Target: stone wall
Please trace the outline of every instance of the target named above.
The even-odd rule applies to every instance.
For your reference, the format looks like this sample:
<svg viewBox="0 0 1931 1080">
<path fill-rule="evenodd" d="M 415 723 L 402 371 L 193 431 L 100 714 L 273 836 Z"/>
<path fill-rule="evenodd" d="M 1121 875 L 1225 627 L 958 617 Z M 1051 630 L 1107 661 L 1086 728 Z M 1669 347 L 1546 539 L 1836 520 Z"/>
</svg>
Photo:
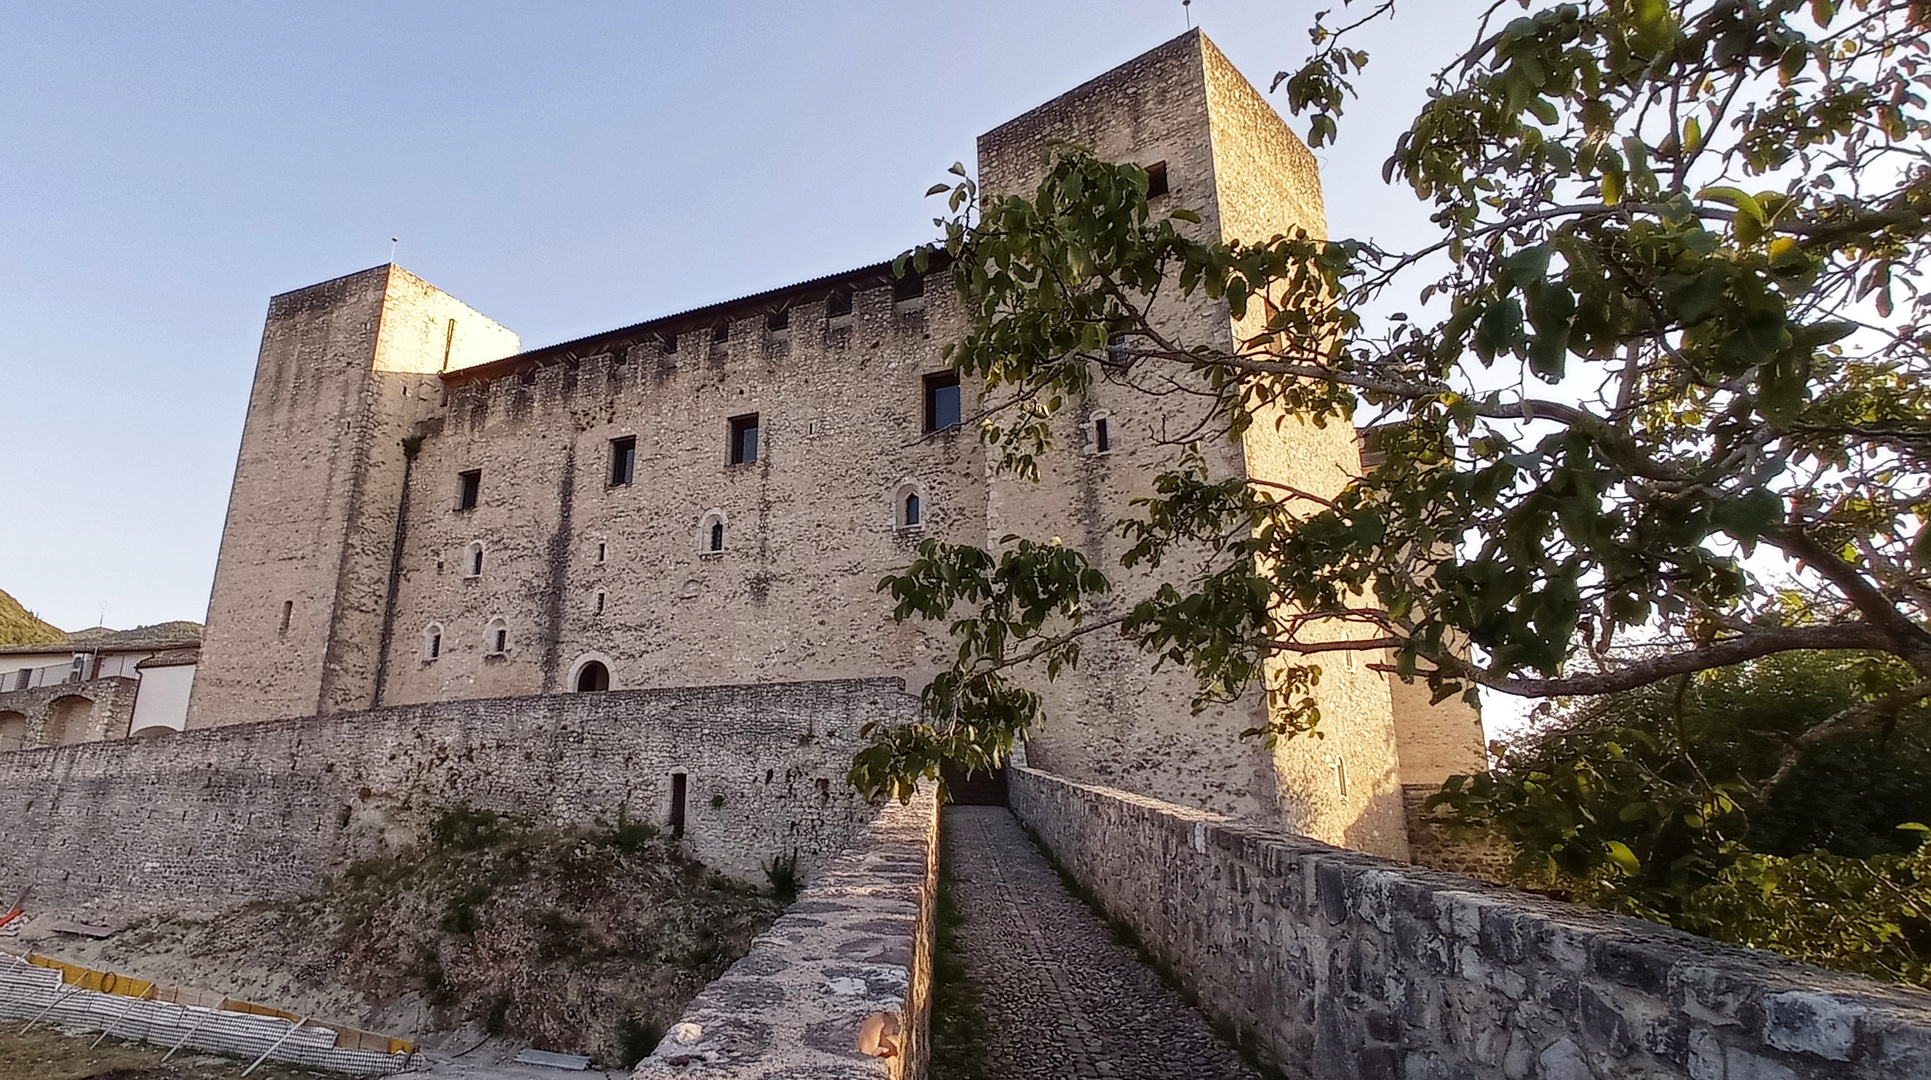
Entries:
<svg viewBox="0 0 1931 1080">
<path fill-rule="evenodd" d="M 1440 820 L 1440 811 L 1426 807 L 1427 799 L 1440 791 L 1440 785 L 1432 784 L 1403 785 L 1402 794 L 1410 845 L 1409 860 L 1417 865 L 1478 878 L 1490 882 L 1505 882 L 1514 851 L 1501 833 L 1466 833 L 1451 829 Z"/>
<path fill-rule="evenodd" d="M 632 820 L 669 825 L 675 773 L 685 775 L 685 839 L 694 857 L 741 878 L 761 883 L 767 861 L 796 851 L 807 870 L 844 845 L 876 813 L 843 783 L 863 723 L 907 720 L 917 707 L 896 679 L 560 695 L 435 704 L 190 731 L 153 740 L 111 742 L 0 754 L 0 895 L 13 898 L 32 885 L 26 907 L 111 922 L 149 913 L 222 909 L 245 900 L 299 893 L 329 864 L 415 841 L 445 808 L 466 805 L 553 821 Z"/>
<path fill-rule="evenodd" d="M 1931 995 L 1817 969 L 1648 924 L 1376 858 L 1119 791 L 1076 784 L 1036 770 L 1015 767 L 1009 776 L 1012 805 L 1060 861 L 1176 975 L 1210 1017 L 1230 1025 L 1259 1056 L 1293 1077 L 1609 1080 L 1613 1078 L 1690 1077 L 1696 1080 L 1808 1080 L 1931 1076 Z"/>
<path fill-rule="evenodd" d="M 749 952 L 699 995 L 656 1050 L 632 1073 L 635 1080 L 681 1077 L 703 1080 L 809 1077 L 819 1080 L 915 1080 L 924 1076 L 930 1052 L 928 1037 L 938 855 L 938 801 L 930 786 L 908 805 L 890 805 L 845 853 L 834 859 Z"/>
<path fill-rule="evenodd" d="M 0 693 L 0 752 L 123 738 L 128 735 L 139 686 L 138 678 L 112 676 L 80 682 L 66 682 Z"/>
</svg>

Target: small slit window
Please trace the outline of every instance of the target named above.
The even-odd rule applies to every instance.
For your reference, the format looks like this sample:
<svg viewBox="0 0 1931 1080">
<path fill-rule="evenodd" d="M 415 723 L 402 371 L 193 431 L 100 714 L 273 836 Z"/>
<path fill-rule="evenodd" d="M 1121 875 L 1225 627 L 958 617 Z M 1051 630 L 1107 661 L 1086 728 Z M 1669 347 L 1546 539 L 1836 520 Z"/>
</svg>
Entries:
<svg viewBox="0 0 1931 1080">
<path fill-rule="evenodd" d="M 929 433 L 958 428 L 962 421 L 959 375 L 955 372 L 947 371 L 925 375 L 924 380 L 924 430 Z"/>
<path fill-rule="evenodd" d="M 605 609 L 606 595 L 603 591 L 595 593 L 594 612 L 597 615 L 602 615 Z"/>
<path fill-rule="evenodd" d="M 602 564 L 606 561 L 607 549 L 607 544 L 604 542 L 598 542 L 596 546 L 595 561 L 598 564 Z"/>
<path fill-rule="evenodd" d="M 905 496 L 902 510 L 904 525 L 909 528 L 918 526 L 922 524 L 922 502 L 918 492 L 911 492 Z"/>
<path fill-rule="evenodd" d="M 481 469 L 461 472 L 458 478 L 457 511 L 466 511 L 475 509 L 479 505 L 480 493 Z"/>
<path fill-rule="evenodd" d="M 508 642 L 506 621 L 499 617 L 491 620 L 486 629 L 486 638 L 490 653 L 494 655 L 502 655 L 507 653 Z"/>
<path fill-rule="evenodd" d="M 1151 164 L 1146 167 L 1148 178 L 1148 186 L 1147 197 L 1151 199 L 1163 196 L 1169 193 L 1168 167 L 1166 162 L 1162 160 Z"/>
<path fill-rule="evenodd" d="M 1096 454 L 1105 454 L 1110 452 L 1112 448 L 1112 433 L 1110 416 L 1103 413 L 1095 416 L 1092 422 L 1093 442 L 1093 449 Z"/>
<path fill-rule="evenodd" d="M 470 543 L 466 551 L 464 563 L 465 576 L 471 578 L 480 577 L 483 571 L 484 561 L 484 549 L 482 543 L 479 541 Z"/>
<path fill-rule="evenodd" d="M 669 823 L 672 836 L 680 839 L 685 833 L 686 818 L 687 775 L 681 772 L 672 774 L 670 819 Z"/>
<path fill-rule="evenodd" d="M 610 484 L 614 486 L 631 484 L 634 477 L 636 454 L 636 438 L 631 436 L 611 439 Z"/>
<path fill-rule="evenodd" d="M 732 418 L 729 423 L 730 463 L 734 465 L 756 463 L 759 451 L 759 417 L 756 413 Z"/>
<path fill-rule="evenodd" d="M 285 636 L 291 626 L 293 604 L 292 600 L 283 602 L 278 633 Z"/>
<path fill-rule="evenodd" d="M 432 661 L 439 658 L 442 650 L 443 638 L 443 628 L 436 624 L 432 624 L 424 630 L 424 660 Z"/>
</svg>

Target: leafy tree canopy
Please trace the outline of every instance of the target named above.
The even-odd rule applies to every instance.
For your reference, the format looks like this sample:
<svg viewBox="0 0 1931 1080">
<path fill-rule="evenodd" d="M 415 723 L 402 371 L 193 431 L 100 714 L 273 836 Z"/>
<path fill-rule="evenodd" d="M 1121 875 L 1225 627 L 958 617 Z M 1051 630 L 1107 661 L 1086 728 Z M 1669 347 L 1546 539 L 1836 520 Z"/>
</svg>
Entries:
<svg viewBox="0 0 1931 1080">
<path fill-rule="evenodd" d="M 1034 193 L 983 199 L 960 169 L 941 243 L 906 256 L 922 267 L 942 249 L 971 321 L 948 359 L 988 393 L 983 433 L 1005 469 L 1025 476 L 1051 444 L 1051 418 L 1101 379 L 1154 371 L 1201 392 L 1210 410 L 1124 531 L 1127 569 L 1178 561 L 1205 567 L 1180 584 L 1113 601 L 1119 618 L 1092 617 L 1093 599 L 1133 577 L 1035 537 L 991 549 L 929 542 L 911 567 L 885 580 L 902 618 L 951 619 L 959 660 L 926 691 L 930 724 L 883 734 L 853 765 L 859 787 L 902 796 L 944 754 L 970 765 L 1001 756 L 1040 708 L 1010 672 L 1016 663 L 1075 664 L 1084 635 L 1114 631 L 1199 676 L 1203 703 L 1270 681 L 1273 739 L 1309 731 L 1320 718 L 1308 694 L 1324 652 L 1359 648 L 1444 697 L 1481 688 L 1531 697 L 1604 694 L 1794 650 L 1849 650 L 1893 656 L 1911 676 L 1783 739 L 1753 797 L 1783 784 L 1805 756 L 1839 732 L 1875 729 L 1931 692 L 1931 495 L 1924 465 L 1931 438 L 1922 278 L 1931 197 L 1929 3 L 1876 0 L 1524 0 L 1490 7 L 1394 148 L 1385 176 L 1428 206 L 1441 235 L 1416 251 L 1304 234 L 1223 242 L 1186 213 L 1150 211 L 1145 171 L 1064 146 Z M 1200 447 L 1241 433 L 1278 407 L 1312 421 L 1373 427 L 1375 463 L 1331 497 L 1213 475 Z M 1347 26 L 1317 22 L 1307 63 L 1275 79 L 1317 146 L 1331 139 L 1367 58 L 1349 35 L 1395 7 L 1383 0 Z M 1254 334 L 1230 348 L 1184 336 L 1157 315 L 1163 302 L 1202 295 L 1219 300 Z"/>
<path fill-rule="evenodd" d="M 1782 745 L 1820 722 L 1864 700 L 1910 685 L 1916 677 L 1908 666 L 1891 657 L 1866 653 L 1794 652 L 1599 697 L 1573 700 L 1535 722 L 1524 736 L 1500 746 L 1490 774 L 1454 779 L 1431 801 L 1465 826 L 1496 826 L 1516 849 L 1515 872 L 1526 883 L 1557 887 L 1603 904 L 1676 917 L 1687 899 L 1747 853 L 1784 857 L 1820 852 L 1856 859 L 1914 851 L 1920 834 L 1900 827 L 1931 818 L 1931 706 L 1907 706 L 1882 730 L 1841 734 L 1807 755 L 1778 788 L 1759 800 L 1764 781 L 1780 768 Z"/>
</svg>

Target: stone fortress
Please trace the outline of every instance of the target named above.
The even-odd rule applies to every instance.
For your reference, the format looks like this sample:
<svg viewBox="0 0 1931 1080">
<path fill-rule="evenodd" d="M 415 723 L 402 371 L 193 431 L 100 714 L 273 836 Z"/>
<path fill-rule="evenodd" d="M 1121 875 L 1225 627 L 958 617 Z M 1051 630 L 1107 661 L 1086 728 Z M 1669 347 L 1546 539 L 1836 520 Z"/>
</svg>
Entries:
<svg viewBox="0 0 1931 1080">
<path fill-rule="evenodd" d="M 1194 426 L 1193 404 L 1128 371 L 1063 418 L 1038 484 L 994 474 L 973 422 L 977 395 L 947 372 L 941 349 L 964 329 L 946 274 L 895 278 L 886 262 L 522 353 L 514 333 L 399 267 L 385 265 L 273 298 L 264 332 L 188 720 L 189 728 L 427 703 L 603 690 L 895 677 L 917 687 L 951 654 L 940 625 L 895 624 L 878 578 L 906 563 L 926 536 L 994 547 L 1002 535 L 1058 536 L 1115 571 L 1123 542 L 1111 527 L 1171 457 L 1164 435 Z M 1118 640 L 1091 645 L 1079 670 L 1046 689 L 1051 720 L 1028 740 L 1029 761 L 1055 771 L 1397 857 L 1407 854 L 1400 788 L 1483 767 L 1480 724 L 1467 708 L 1439 707 L 1360 665 L 1330 664 L 1322 682 L 1325 739 L 1292 739 L 1271 753 L 1238 734 L 1264 722 L 1264 694 L 1193 717 L 1187 676 L 1150 673 L 1151 660 Z M 1043 172 L 1049 139 L 1070 139 L 1164 179 L 1155 212 L 1184 207 L 1230 239 L 1324 228 L 1313 157 L 1210 41 L 1188 34 L 981 137 L 977 173 L 986 194 L 1029 193 Z M 1218 469 L 1333 492 L 1361 466 L 1351 431 L 1257 422 L 1242 445 L 1212 447 Z M 1238 331 L 1221 303 L 1201 298 L 1167 313 L 1177 331 L 1227 348 Z"/>
<path fill-rule="evenodd" d="M 1148 373 L 1115 369 L 1059 423 L 1037 485 L 995 474 L 972 426 L 979 403 L 941 359 L 964 322 L 944 276 L 895 277 L 884 263 L 523 353 L 515 334 L 396 266 L 377 267 L 272 299 L 184 729 L 147 738 L 50 738 L 51 720 L 16 725 L 21 747 L 0 756 L 0 920 L 70 918 L 110 931 L 146 914 L 220 913 L 250 900 L 298 896 L 345 861 L 409 848 L 451 807 L 559 822 L 652 821 L 708 866 L 755 883 L 783 863 L 806 874 L 804 892 L 738 962 L 697 997 L 633 1077 L 914 1080 L 925 1075 L 937 905 L 939 811 L 930 789 L 905 805 L 865 803 L 843 781 L 863 726 L 913 720 L 919 687 L 952 651 L 940 627 L 897 623 L 875 585 L 929 537 L 995 545 L 1007 533 L 1057 537 L 1113 569 L 1122 543 L 1112 529 L 1196 417 Z M 1007 772 L 1006 805 L 1088 897 L 1252 1059 L 1292 1077 L 1548 1080 L 1931 1077 L 1931 997 L 1434 870 L 1455 853 L 1418 813 L 1417 795 L 1484 764 L 1478 718 L 1359 665 L 1329 664 L 1321 684 L 1324 739 L 1291 739 L 1272 751 L 1238 736 L 1267 718 L 1262 694 L 1192 716 L 1190 683 L 1116 640 L 1089 644 L 1079 669 L 1043 689 L 1050 715 Z M 977 174 L 987 194 L 1030 192 L 1054 138 L 1149 167 L 1157 209 L 1185 207 L 1228 238 L 1323 228 L 1314 159 L 1209 41 L 1192 31 L 981 137 Z M 89 991 L 0 956 L 0 1018 L 47 1016 L 174 1045 L 221 1012 Z M 1269 416 L 1210 452 L 1220 473 L 1332 492 L 1361 464 L 1354 432 Z M 1206 299 L 1164 309 L 1175 334 L 1228 347 L 1246 330 Z M 325 1065 L 351 1052 L 324 1029 L 298 1060 Z M 406 1043 L 353 1066 L 363 1072 L 420 1064 Z M 269 1053 L 295 1026 L 256 1025 Z M 1038 929 L 1012 935 L 1015 950 L 1042 949 Z M 1067 1028 L 1067 1012 L 1048 1000 L 1045 1027 Z M 1104 979 L 1055 968 L 1054 984 Z"/>
</svg>

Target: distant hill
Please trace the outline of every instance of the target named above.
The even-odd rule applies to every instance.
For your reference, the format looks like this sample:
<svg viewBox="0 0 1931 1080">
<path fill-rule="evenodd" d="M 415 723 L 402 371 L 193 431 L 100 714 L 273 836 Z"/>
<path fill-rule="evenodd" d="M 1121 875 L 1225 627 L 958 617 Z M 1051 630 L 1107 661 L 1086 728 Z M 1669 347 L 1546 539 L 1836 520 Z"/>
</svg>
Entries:
<svg viewBox="0 0 1931 1080">
<path fill-rule="evenodd" d="M 9 594 L 0 589 L 0 645 L 66 642 L 67 635 L 58 628 L 39 619 L 30 613 Z"/>
</svg>

